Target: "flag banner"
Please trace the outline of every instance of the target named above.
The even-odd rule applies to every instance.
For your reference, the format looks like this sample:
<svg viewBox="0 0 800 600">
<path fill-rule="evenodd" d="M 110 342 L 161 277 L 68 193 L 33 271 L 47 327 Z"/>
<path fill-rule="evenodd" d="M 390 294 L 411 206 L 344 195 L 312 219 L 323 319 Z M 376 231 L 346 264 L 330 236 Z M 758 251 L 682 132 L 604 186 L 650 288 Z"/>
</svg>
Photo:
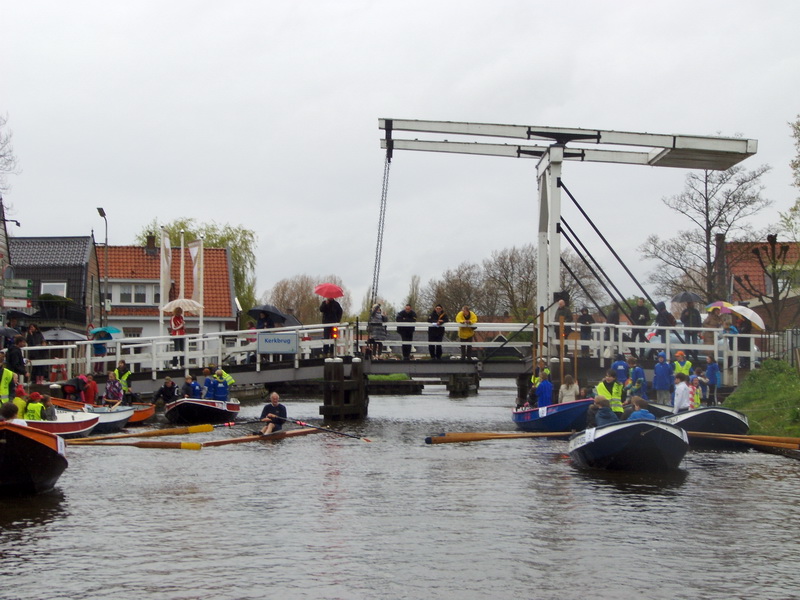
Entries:
<svg viewBox="0 0 800 600">
<path fill-rule="evenodd" d="M 202 304 L 202 292 L 203 264 L 202 240 L 196 240 L 189 243 L 188 247 L 192 264 L 193 282 L 192 299 Z"/>
</svg>

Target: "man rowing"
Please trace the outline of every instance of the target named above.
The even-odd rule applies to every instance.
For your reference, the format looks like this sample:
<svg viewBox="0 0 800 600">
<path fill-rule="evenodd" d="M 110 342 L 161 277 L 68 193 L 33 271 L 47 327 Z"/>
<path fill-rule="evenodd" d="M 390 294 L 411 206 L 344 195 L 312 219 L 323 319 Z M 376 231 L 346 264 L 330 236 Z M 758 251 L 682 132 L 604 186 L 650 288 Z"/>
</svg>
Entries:
<svg viewBox="0 0 800 600">
<path fill-rule="evenodd" d="M 267 435 L 277 431 L 281 430 L 283 424 L 287 417 L 287 410 L 285 406 L 279 403 L 279 395 L 275 392 L 270 393 L 270 403 L 265 406 L 261 414 L 260 421 L 267 423 L 260 431 L 261 435 Z"/>
</svg>

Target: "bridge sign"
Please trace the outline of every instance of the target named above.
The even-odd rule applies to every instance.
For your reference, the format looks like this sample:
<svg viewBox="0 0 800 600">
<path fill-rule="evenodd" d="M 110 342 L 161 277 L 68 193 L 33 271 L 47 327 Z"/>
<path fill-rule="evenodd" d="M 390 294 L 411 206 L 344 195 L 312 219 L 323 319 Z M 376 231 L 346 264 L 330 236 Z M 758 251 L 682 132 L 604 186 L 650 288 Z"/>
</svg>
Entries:
<svg viewBox="0 0 800 600">
<path fill-rule="evenodd" d="M 0 301 L 4 308 L 31 308 L 32 304 L 31 300 L 25 299 L 6 298 L 2 298 Z"/>
<path fill-rule="evenodd" d="M 11 288 L 5 287 L 2 293 L 3 297 L 8 298 L 32 298 L 33 290 L 30 288 L 25 289 L 23 288 Z"/>
<path fill-rule="evenodd" d="M 33 287 L 33 279 L 19 279 L 9 278 L 3 280 L 2 283 L 6 288 L 27 288 L 29 289 Z"/>
<path fill-rule="evenodd" d="M 257 337 L 257 350 L 259 354 L 294 354 L 298 352 L 299 345 L 297 332 L 284 332 L 278 333 L 258 332 Z"/>
</svg>

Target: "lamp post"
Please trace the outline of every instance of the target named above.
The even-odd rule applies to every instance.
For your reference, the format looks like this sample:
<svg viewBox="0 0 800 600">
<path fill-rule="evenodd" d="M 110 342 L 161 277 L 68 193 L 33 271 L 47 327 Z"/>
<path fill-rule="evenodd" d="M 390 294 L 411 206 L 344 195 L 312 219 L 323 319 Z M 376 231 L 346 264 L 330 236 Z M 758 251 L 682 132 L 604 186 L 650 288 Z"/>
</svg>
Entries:
<svg viewBox="0 0 800 600">
<path fill-rule="evenodd" d="M 103 293 L 101 313 L 101 326 L 108 326 L 108 320 L 106 306 L 107 306 L 108 290 L 109 266 L 108 232 L 108 223 L 106 213 L 102 207 L 98 207 L 97 210 L 99 215 L 104 219 L 105 227 L 105 267 Z"/>
</svg>

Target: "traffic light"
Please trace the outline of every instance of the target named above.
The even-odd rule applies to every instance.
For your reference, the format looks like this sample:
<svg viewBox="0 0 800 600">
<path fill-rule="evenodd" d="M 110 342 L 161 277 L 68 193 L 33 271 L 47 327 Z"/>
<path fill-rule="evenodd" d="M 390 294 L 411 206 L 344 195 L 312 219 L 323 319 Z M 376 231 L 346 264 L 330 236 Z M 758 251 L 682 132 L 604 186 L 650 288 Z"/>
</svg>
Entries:
<svg viewBox="0 0 800 600">
<path fill-rule="evenodd" d="M 331 328 L 331 338 L 334 339 L 338 339 L 339 337 L 339 328 L 335 326 Z"/>
</svg>

